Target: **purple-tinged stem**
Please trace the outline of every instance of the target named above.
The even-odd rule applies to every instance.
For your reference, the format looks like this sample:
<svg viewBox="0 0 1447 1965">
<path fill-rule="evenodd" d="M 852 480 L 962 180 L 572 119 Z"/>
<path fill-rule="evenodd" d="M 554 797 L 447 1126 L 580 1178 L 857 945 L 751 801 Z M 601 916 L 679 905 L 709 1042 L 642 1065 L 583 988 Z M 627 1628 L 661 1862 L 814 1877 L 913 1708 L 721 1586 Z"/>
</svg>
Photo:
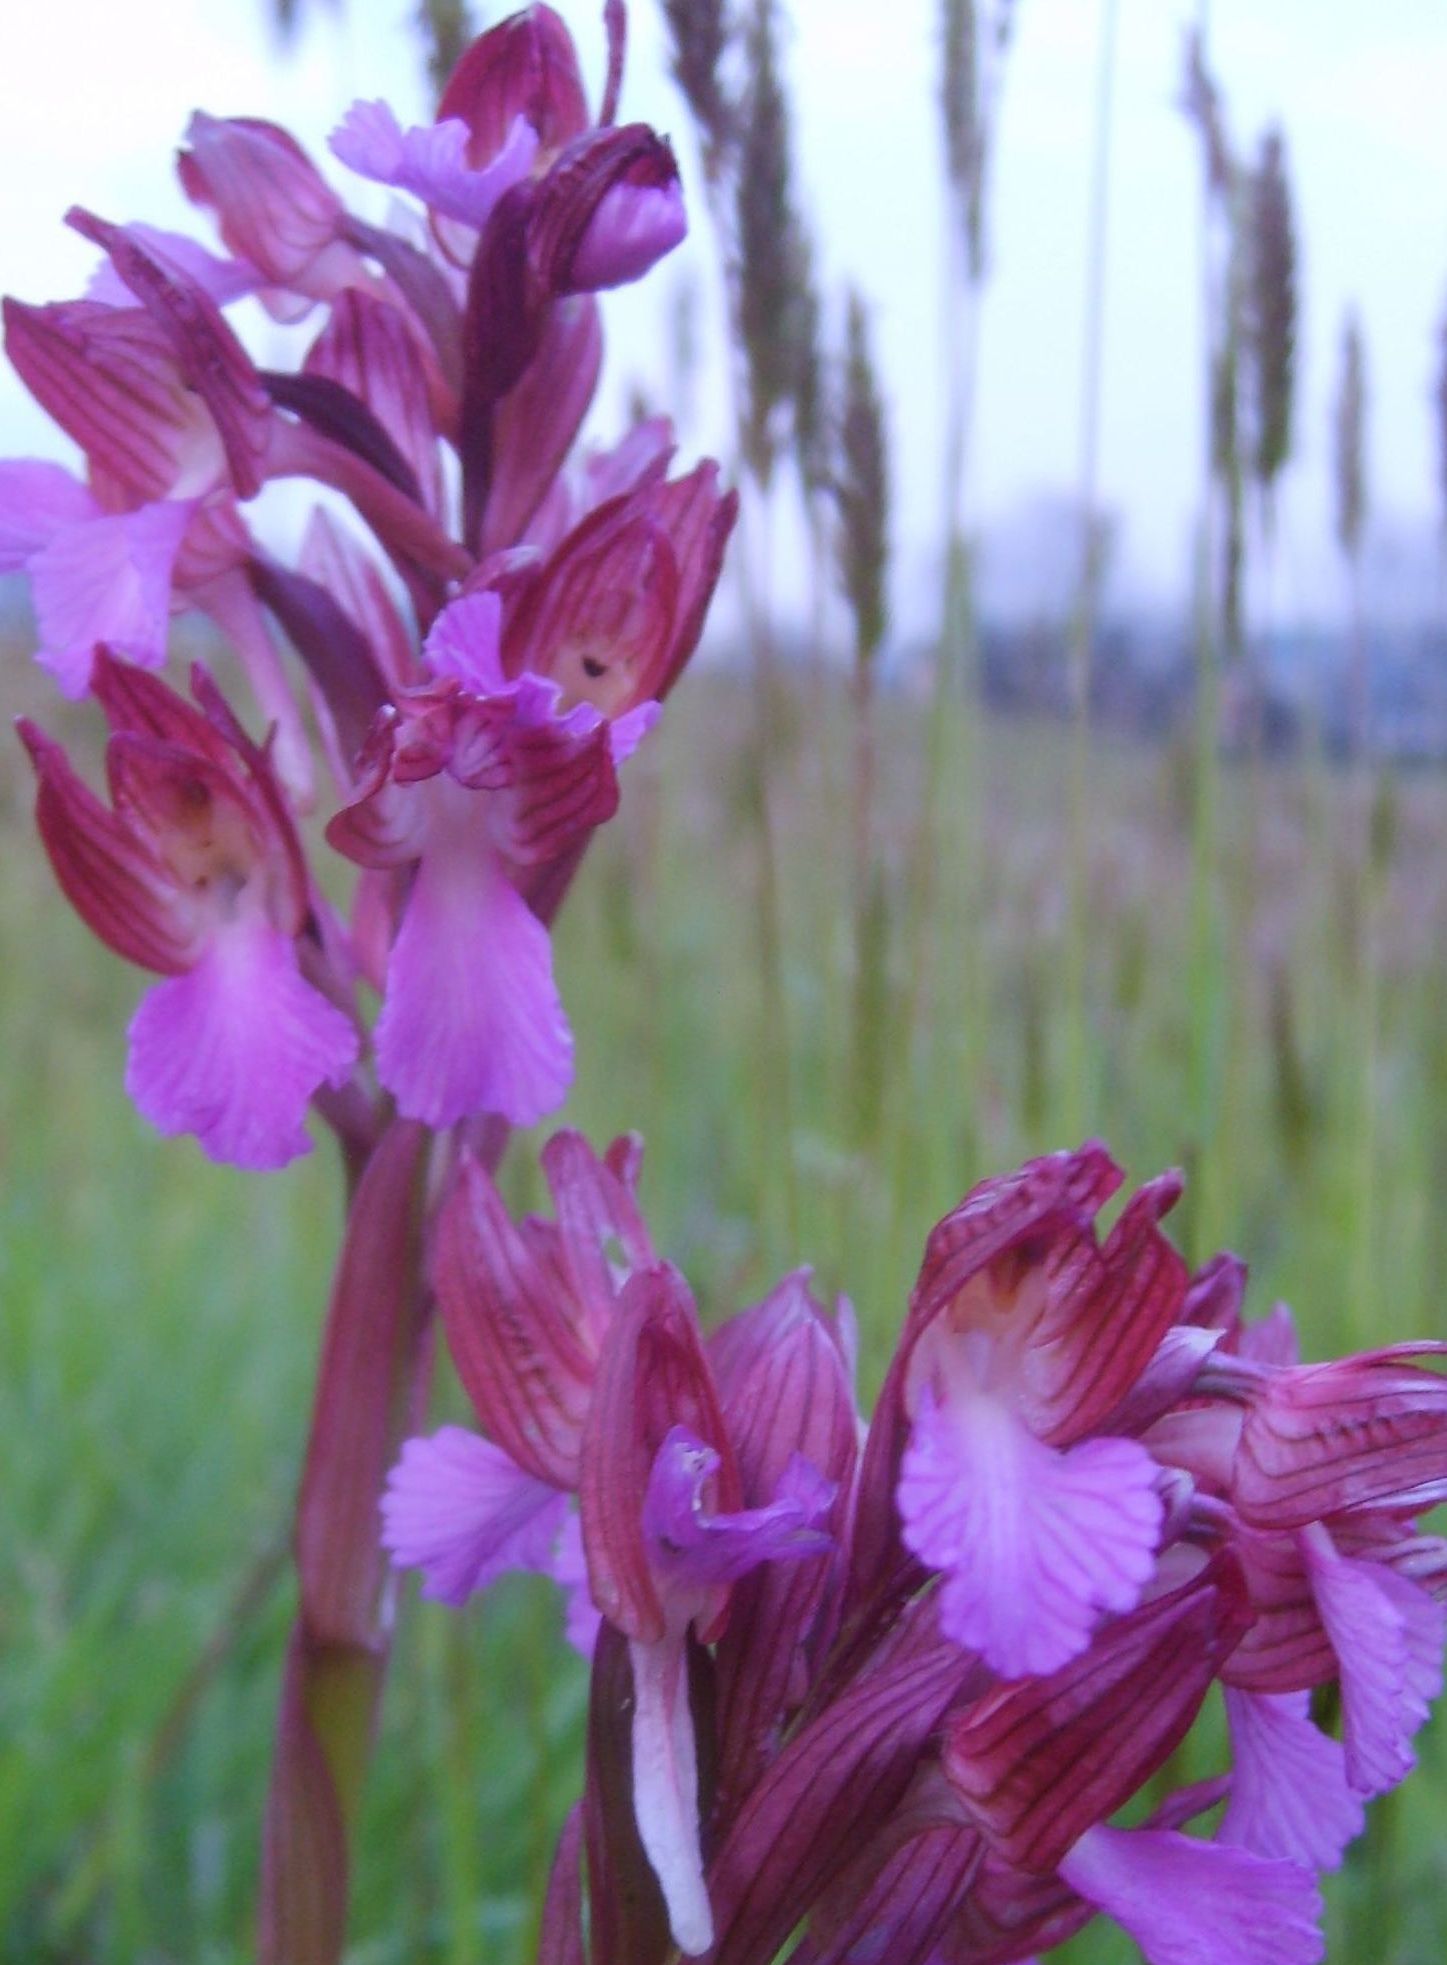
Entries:
<svg viewBox="0 0 1447 1965">
<path fill-rule="evenodd" d="M 423 1425 L 431 1375 L 431 1306 L 424 1268 L 424 1197 L 431 1133 L 417 1122 L 395 1118 L 366 1154 L 367 1126 L 358 1106 L 324 1113 L 337 1127 L 349 1183 L 347 1228 L 333 1284 L 298 1503 L 294 1539 L 301 1601 L 288 1648 L 264 1829 L 257 1954 L 259 1965 L 338 1965 L 345 1943 L 351 1836 L 379 1713 L 393 1625 L 395 1585 L 380 1543 L 380 1501 L 385 1478 L 405 1438 Z M 539 918 L 550 924 L 581 862 L 587 840 L 536 871 L 524 896 Z M 490 1173 L 499 1165 L 511 1134 L 505 1122 L 486 1116 L 466 1128 L 470 1148 Z"/>
<path fill-rule="evenodd" d="M 383 1481 L 406 1433 L 420 1423 L 430 1372 L 429 1306 L 422 1271 L 421 1203 L 428 1133 L 414 1121 L 394 1120 L 374 1150 L 355 1189 L 328 1313 L 296 1519 L 295 1546 L 301 1599 L 288 1650 L 263 1843 L 258 1955 L 263 1965 L 333 1965 L 341 1956 L 346 1924 L 350 1840 L 380 1702 L 393 1622 L 394 1590 L 378 1537 L 378 1509 Z"/>
</svg>

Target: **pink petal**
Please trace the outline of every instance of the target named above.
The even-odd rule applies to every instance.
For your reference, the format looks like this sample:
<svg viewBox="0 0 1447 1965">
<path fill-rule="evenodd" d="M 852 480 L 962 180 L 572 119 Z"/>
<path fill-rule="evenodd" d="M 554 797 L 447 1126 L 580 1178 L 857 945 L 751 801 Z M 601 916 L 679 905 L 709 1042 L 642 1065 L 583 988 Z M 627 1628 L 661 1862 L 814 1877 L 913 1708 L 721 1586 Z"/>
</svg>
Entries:
<svg viewBox="0 0 1447 1965">
<path fill-rule="evenodd" d="M 1385 1792 L 1405 1778 L 1416 1762 L 1411 1742 L 1442 1686 L 1442 1650 L 1447 1627 L 1447 1611 L 1415 1583 L 1380 1564 L 1337 1556 L 1324 1530 L 1302 1538 L 1318 1610 L 1339 1661 L 1347 1777 L 1353 1788 L 1367 1795 Z"/>
<path fill-rule="evenodd" d="M 1347 1845 L 1361 1832 L 1364 1820 L 1363 1800 L 1347 1784 L 1344 1748 L 1310 1722 L 1310 1694 L 1260 1695 L 1226 1686 L 1224 1692 L 1235 1763 L 1230 1802 L 1218 1830 L 1219 1841 L 1244 1847 L 1261 1856 L 1283 1858 L 1313 1869 L 1336 1869 Z"/>
<path fill-rule="evenodd" d="M 567 1289 L 557 1287 L 555 1273 L 537 1260 L 528 1240 L 513 1222 L 489 1174 L 466 1154 L 434 1222 L 430 1267 L 453 1361 L 483 1425 L 519 1465 L 562 1489 L 577 1487 L 582 1432 L 592 1393 L 595 1357 L 580 1307 Z"/>
<path fill-rule="evenodd" d="M 1058 1671 L 1042 1677 L 1029 1675 L 998 1683 L 949 1719 L 940 1764 L 957 1798 L 1004 1858 L 1024 1870 L 1049 1874 L 1084 1833 L 1128 1802 L 1185 1738 L 1223 1661 L 1230 1656 L 1251 1616 L 1231 1557 L 1222 1554 L 1179 1587 L 1106 1624 L 1086 1650 Z"/>
<path fill-rule="evenodd" d="M 699 1834 L 696 1748 L 689 1699 L 687 1657 L 681 1633 L 649 1642 L 629 1641 L 634 1683 L 633 1756 L 634 1807 L 640 1839 L 662 1890 L 675 1943 L 687 1957 L 708 1951 L 713 1939 L 713 1918 L 704 1879 Z"/>
<path fill-rule="evenodd" d="M 595 1343 L 600 1344 L 624 1281 L 634 1271 L 657 1260 L 637 1198 L 642 1146 L 636 1135 L 626 1135 L 612 1143 L 601 1160 L 581 1133 L 561 1128 L 545 1144 L 539 1159 L 553 1199 L 557 1221 L 558 1259 Z"/>
<path fill-rule="evenodd" d="M 314 296 L 328 289 L 313 278 L 317 262 L 336 239 L 343 217 L 340 201 L 325 183 L 299 144 L 281 127 L 252 119 L 216 118 L 198 110 L 185 131 L 191 149 L 180 152 L 177 162 L 183 189 L 193 202 L 214 208 L 225 243 L 264 274 L 266 282 Z M 188 257 L 180 262 L 191 273 Z"/>
<path fill-rule="evenodd" d="M 1300 1346 L 1291 1311 L 1285 1303 L 1278 1302 L 1267 1316 L 1254 1322 L 1242 1322 L 1238 1349 L 1241 1356 L 1255 1363 L 1286 1368 L 1297 1366 L 1300 1358 Z"/>
<path fill-rule="evenodd" d="M 474 694 L 491 695 L 509 687 L 499 659 L 502 609 L 501 598 L 494 592 L 480 592 L 459 597 L 439 614 L 424 644 L 423 655 L 432 672 L 439 677 L 453 677 Z"/>
<path fill-rule="evenodd" d="M 329 141 L 336 158 L 360 176 L 417 194 L 434 212 L 482 231 L 502 193 L 531 171 L 538 144 L 537 134 L 523 116 L 514 119 L 503 147 L 484 169 L 471 169 L 466 160 L 469 132 L 466 123 L 454 118 L 404 131 L 385 102 L 355 103 Z"/>
<path fill-rule="evenodd" d="M 458 117 L 468 126 L 474 155 L 490 159 L 501 148 L 519 115 L 527 118 L 549 152 L 560 148 L 594 120 L 585 95 L 572 36 L 560 15 L 550 6 L 532 6 L 512 14 L 472 42 L 453 71 L 438 105 L 443 118 Z"/>
<path fill-rule="evenodd" d="M 178 476 L 168 488 L 174 493 L 183 481 L 190 491 L 214 488 L 215 443 L 219 440 L 234 491 L 243 498 L 254 497 L 264 479 L 263 461 L 274 428 L 271 401 L 248 354 L 210 296 L 162 253 L 157 254 L 142 237 L 75 207 L 67 215 L 67 223 L 108 252 L 122 280 L 131 288 L 153 328 L 158 330 L 181 385 L 176 406 L 187 419 L 209 411 L 207 438 L 196 455 L 196 432 L 187 448 L 183 468 L 203 475 Z"/>
<path fill-rule="evenodd" d="M 611 449 L 593 451 L 585 459 L 583 469 L 584 499 L 589 510 L 610 498 L 640 489 L 663 479 L 676 448 L 672 423 L 666 416 L 654 416 L 637 421 Z"/>
<path fill-rule="evenodd" d="M 1063 1452 L 1047 1447 L 995 1398 L 954 1394 L 944 1404 L 926 1384 L 900 1473 L 898 1503 L 906 1546 L 945 1577 L 941 1598 L 941 1625 L 960 1645 L 980 1651 L 990 1665 L 1008 1677 L 1053 1672 L 1086 1648 L 1100 1612 L 1131 1610 L 1152 1573 L 1163 1512 L 1153 1459 L 1137 1442 L 1114 1438 L 1091 1440 Z"/>
<path fill-rule="evenodd" d="M 295 695 L 264 612 L 247 576 L 235 568 L 217 575 L 190 595 L 195 605 L 218 626 L 239 657 L 262 715 L 276 729 L 271 750 L 277 770 L 299 811 L 308 812 L 314 804 L 314 775 L 310 742 Z"/>
<path fill-rule="evenodd" d="M 1233 1501 L 1245 1519 L 1262 1528 L 1296 1528 L 1344 1510 L 1382 1504 L 1414 1511 L 1447 1499 L 1447 1378 L 1407 1362 L 1401 1352 L 1391 1349 L 1316 1365 L 1282 1370 L 1267 1378 L 1246 1414 L 1233 1482 Z"/>
<path fill-rule="evenodd" d="M 59 530 L 30 563 L 40 645 L 39 661 L 53 674 L 64 693 L 74 699 L 85 694 L 89 684 L 95 645 L 100 641 L 140 666 L 159 669 L 165 662 L 170 613 L 172 571 L 181 540 L 195 508 L 191 501 L 164 501 L 141 506 L 136 512 L 91 518 Z"/>
<path fill-rule="evenodd" d="M 198 911 L 151 837 L 105 806 L 73 770 L 63 749 L 23 717 L 17 730 L 31 757 L 37 776 L 36 820 L 42 840 L 62 890 L 93 933 L 125 959 L 164 974 L 180 974 L 195 960 L 203 932 Z"/>
<path fill-rule="evenodd" d="M 1224 1339 L 1223 1331 L 1177 1323 L 1164 1334 L 1154 1354 L 1120 1404 L 1105 1417 L 1106 1430 L 1136 1437 L 1188 1396 L 1206 1360 Z"/>
<path fill-rule="evenodd" d="M 601 365 L 602 343 L 598 304 L 589 294 L 560 301 L 551 308 L 538 347 L 517 383 L 502 398 L 494 415 L 492 468 L 479 548 L 481 557 L 524 539 L 549 551 L 556 541 L 544 512 L 560 516 L 556 537 L 565 529 L 571 505 L 565 481 L 559 474 L 592 399 Z"/>
<path fill-rule="evenodd" d="M 518 1125 L 530 1125 L 563 1102 L 572 1074 L 572 1039 L 553 979 L 549 934 L 509 882 L 500 862 L 478 830 L 482 818 L 463 811 L 458 821 L 431 829 L 389 963 L 385 1001 L 376 1034 L 379 1075 L 404 1113 L 441 1129 L 472 1113 L 494 1113 Z M 441 778 L 426 789 L 453 806 L 482 801 Z"/>
<path fill-rule="evenodd" d="M 672 1428 L 681 1425 L 718 1456 L 711 1499 L 719 1512 L 732 1513 L 742 1502 L 741 1484 L 699 1330 L 695 1305 L 682 1276 L 664 1262 L 633 1273 L 621 1292 L 600 1352 L 584 1428 L 579 1473 L 579 1501 L 593 1597 L 609 1623 L 628 1637 L 646 1643 L 661 1639 L 671 1627 L 645 1521 L 645 1506 L 657 1452 Z M 728 1587 L 697 1584 L 673 1627 L 680 1628 L 691 1619 L 702 1642 L 715 1641 L 727 1606 Z"/>
<path fill-rule="evenodd" d="M 306 356 L 303 373 L 339 382 L 371 410 L 415 476 L 423 506 L 435 519 L 443 510 L 441 463 L 426 369 L 416 336 L 400 308 L 356 287 L 339 293 L 331 305 L 328 322 Z"/>
<path fill-rule="evenodd" d="M 174 264 L 219 307 L 256 291 L 264 282 L 259 269 L 244 258 L 220 258 L 188 236 L 137 222 L 127 229 L 156 256 Z M 134 307 L 135 296 L 119 275 L 108 258 L 101 263 L 88 286 L 85 298 L 115 307 Z"/>
<path fill-rule="evenodd" d="M 57 303 L 40 308 L 5 300 L 5 351 L 37 401 L 84 451 L 90 470 L 137 502 L 212 489 L 225 478 L 226 459 L 215 422 L 195 393 L 186 388 L 171 342 L 163 328 L 138 307 L 111 308 L 92 302 Z"/>
<path fill-rule="evenodd" d="M 259 917 L 234 922 L 218 932 L 194 969 L 160 983 L 145 995 L 131 1024 L 126 1086 L 144 1116 L 165 1135 L 194 1132 L 209 1157 L 253 1170 L 277 1168 L 311 1149 L 302 1123 L 311 1097 L 321 1083 L 342 1084 L 356 1059 L 359 1039 L 347 1018 L 300 977 L 293 942 Z"/>
<path fill-rule="evenodd" d="M 430 1437 L 409 1439 L 388 1479 L 382 1502 L 383 1544 L 398 1567 L 420 1567 L 424 1573 L 421 1595 L 458 1606 L 510 1568 L 549 1573 L 553 1568 L 553 1550 L 567 1510 L 566 1495 L 522 1471 L 501 1448 L 462 1427 L 446 1426 Z"/>
<path fill-rule="evenodd" d="M 322 506 L 316 506 L 308 522 L 299 557 L 300 571 L 326 588 L 363 635 L 385 678 L 396 689 L 412 681 L 413 656 L 411 636 L 376 561 L 349 531 L 340 526 Z"/>
<path fill-rule="evenodd" d="M 59 465 L 27 459 L 0 462 L 0 573 L 18 571 L 61 530 L 100 516 L 101 509 L 87 487 Z"/>
<path fill-rule="evenodd" d="M 1060 1864 L 1060 1874 L 1079 1894 L 1109 1914 L 1137 1941 L 1149 1965 L 1315 1965 L 1326 1950 L 1320 1932 L 1321 1902 L 1312 1874 L 1294 1863 L 1267 1860 L 1224 1845 L 1202 1842 L 1172 1831 L 1148 1830 L 1122 1831 L 1101 1826 L 1088 1830 Z"/>
</svg>

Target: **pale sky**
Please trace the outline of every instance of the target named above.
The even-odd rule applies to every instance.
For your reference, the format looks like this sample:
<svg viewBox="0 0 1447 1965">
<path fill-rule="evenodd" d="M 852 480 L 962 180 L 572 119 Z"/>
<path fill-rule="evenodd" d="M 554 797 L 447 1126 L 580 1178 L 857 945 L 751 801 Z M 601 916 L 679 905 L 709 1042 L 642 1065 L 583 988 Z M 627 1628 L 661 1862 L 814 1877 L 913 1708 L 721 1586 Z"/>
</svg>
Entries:
<svg viewBox="0 0 1447 1965">
<path fill-rule="evenodd" d="M 1283 124 L 1297 203 L 1303 287 L 1297 453 L 1284 488 L 1279 610 L 1330 621 L 1340 603 L 1330 545 L 1328 418 L 1344 307 L 1360 306 L 1370 373 L 1369 473 L 1379 557 L 1408 540 L 1421 558 L 1439 510 L 1431 397 L 1438 325 L 1447 301 L 1447 9 L 1434 0 L 1213 0 L 1209 44 L 1238 147 L 1252 152 L 1269 121 Z M 355 97 L 387 96 L 405 121 L 422 115 L 425 96 L 407 0 L 350 0 L 339 17 L 316 5 L 290 54 L 280 57 L 262 0 L 71 0 L 8 10 L 0 144 L 0 289 L 36 301 L 79 292 L 95 255 L 59 224 L 67 204 L 209 234 L 175 187 L 170 158 L 192 107 L 265 116 L 291 127 L 340 185 L 348 179 L 325 153 L 325 135 Z M 904 629 L 928 624 L 939 523 L 943 385 L 936 0 L 794 0 L 787 56 L 798 109 L 798 169 L 831 284 L 856 283 L 873 302 L 892 420 L 898 490 L 896 612 Z M 1198 0 L 1119 0 L 1100 461 L 1100 496 L 1124 515 L 1124 569 L 1134 591 L 1169 601 L 1184 593 L 1200 469 L 1199 167 L 1194 135 L 1177 108 L 1183 37 Z M 1018 536 L 1020 513 L 1039 500 L 1070 496 L 1078 478 L 1085 259 L 1097 51 L 1104 0 L 1017 0 L 1018 34 L 1007 77 L 991 221 L 995 267 L 984 318 L 971 504 L 986 535 Z M 636 375 L 660 401 L 669 391 L 663 302 L 675 274 L 664 267 L 644 289 L 609 301 L 614 382 Z M 677 139 L 688 177 L 687 118 L 668 80 L 656 6 L 636 0 L 624 116 L 651 119 Z M 6 369 L 0 376 L 0 452 L 64 457 L 67 448 Z M 602 66 L 597 0 L 561 0 L 596 84 Z M 688 440 L 700 448 L 727 443 L 722 388 L 711 382 Z M 694 267 L 709 265 L 708 222 L 695 198 Z M 617 424 L 617 390 L 600 405 L 599 433 Z M 381 208 L 357 185 L 358 208 Z"/>
</svg>

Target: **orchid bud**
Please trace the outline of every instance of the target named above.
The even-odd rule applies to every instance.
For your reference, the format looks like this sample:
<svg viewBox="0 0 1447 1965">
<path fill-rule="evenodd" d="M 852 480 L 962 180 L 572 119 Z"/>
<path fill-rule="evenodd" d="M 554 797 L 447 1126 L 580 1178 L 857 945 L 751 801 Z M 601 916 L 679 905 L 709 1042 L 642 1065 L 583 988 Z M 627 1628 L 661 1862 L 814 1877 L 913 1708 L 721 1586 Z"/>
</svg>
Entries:
<svg viewBox="0 0 1447 1965">
<path fill-rule="evenodd" d="M 687 228 L 676 163 L 670 145 L 645 125 L 635 124 L 592 130 L 567 148 L 539 184 L 529 228 L 529 257 L 544 291 L 555 295 L 605 289 L 635 281 L 682 241 Z"/>
</svg>

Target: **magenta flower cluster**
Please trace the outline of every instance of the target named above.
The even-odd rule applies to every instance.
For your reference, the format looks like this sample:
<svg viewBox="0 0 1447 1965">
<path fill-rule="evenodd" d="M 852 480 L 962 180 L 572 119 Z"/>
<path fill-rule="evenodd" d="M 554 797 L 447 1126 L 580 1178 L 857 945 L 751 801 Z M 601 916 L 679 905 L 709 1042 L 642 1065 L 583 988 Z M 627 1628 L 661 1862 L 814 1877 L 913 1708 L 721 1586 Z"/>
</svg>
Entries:
<svg viewBox="0 0 1447 1965">
<path fill-rule="evenodd" d="M 102 799 L 39 728 L 21 725 L 39 780 L 39 827 L 62 888 L 93 930 L 122 956 L 159 975 L 131 1026 L 127 1086 L 148 1120 L 243 1168 L 276 1168 L 305 1150 L 309 1104 L 362 1125 L 384 1093 L 402 1115 L 439 1129 L 484 1116 L 526 1125 L 559 1107 L 572 1077 L 572 1038 L 553 975 L 547 923 L 590 832 L 616 811 L 621 768 L 696 645 L 735 512 L 711 462 L 670 478 L 674 442 L 664 419 L 638 424 L 612 452 L 572 456 L 601 366 L 598 291 L 639 278 L 685 234 L 673 154 L 649 128 L 612 121 L 622 52 L 619 9 L 603 117 L 592 119 L 569 34 L 549 7 L 532 7 L 476 41 L 451 79 L 435 125 L 404 131 L 382 103 L 356 104 L 331 141 L 342 163 L 410 200 L 386 230 L 356 216 L 288 133 L 266 121 L 195 116 L 177 163 L 184 191 L 217 222 L 222 256 L 184 237 L 71 212 L 69 222 L 106 255 L 84 299 L 44 305 L 5 301 L 5 345 L 17 372 L 82 454 L 80 474 L 36 459 L 0 464 L 0 569 L 29 573 L 42 662 L 68 696 L 95 696 L 110 728 Z M 189 702 L 161 679 L 172 615 L 205 614 L 236 651 L 268 733 L 254 742 L 212 676 L 196 673 Z M 273 480 L 304 477 L 335 496 L 315 510 L 295 567 L 282 564 L 253 536 L 246 507 Z M 317 323 L 296 373 L 259 369 L 226 314 L 248 296 L 281 321 Z M 360 872 L 345 920 L 315 878 L 296 820 L 322 799 L 336 809 L 325 836 Z M 364 983 L 381 993 L 381 1013 L 369 1034 L 358 1005 Z"/>
<path fill-rule="evenodd" d="M 871 1424 L 855 1409 L 851 1313 L 817 1302 L 802 1271 L 704 1337 L 685 1281 L 655 1255 L 637 1203 L 638 1142 L 619 1139 L 602 1158 L 565 1131 L 543 1153 L 556 1219 L 511 1220 L 488 1174 L 465 1161 L 436 1218 L 430 1267 L 453 1356 L 483 1431 L 450 1427 L 407 1444 L 384 1499 L 385 1540 L 396 1563 L 421 1569 L 424 1593 L 458 1605 L 510 1567 L 549 1573 L 566 1591 L 568 1636 L 593 1660 L 586 1790 L 558 1852 L 542 1964 L 652 1965 L 678 1951 L 723 1965 L 999 1965 L 1049 1949 L 1103 1910 L 1133 1935 L 1152 1965 L 1303 1965 L 1322 1956 L 1316 1872 L 1338 1866 L 1370 1799 L 1402 1781 L 1442 1671 L 1447 1545 L 1415 1520 L 1447 1495 L 1447 1380 L 1426 1365 L 1447 1346 L 1396 1347 L 1315 1367 L 1297 1363 L 1289 1313 L 1245 1321 L 1242 1264 L 1223 1255 L 1192 1275 L 1159 1226 L 1182 1189 L 1169 1174 L 1137 1191 L 1102 1239 L 1095 1218 L 1123 1177 L 1100 1145 L 1051 1156 L 974 1189 L 934 1230 Z M 1123 1829 L 1113 1819 L 1168 1761 L 1216 1684 L 1223 1690 L 1233 1766 L 1217 1780 L 1162 1796 L 1147 1822 Z M 1312 1715 L 1328 1688 L 1340 1713 L 1339 1738 Z M 1182 1830 L 1225 1801 L 1208 1836 Z M 586 1848 L 588 1948 L 578 1858 Z"/>
<path fill-rule="evenodd" d="M 286 131 L 263 121 L 194 117 L 178 171 L 225 249 L 75 211 L 70 222 L 105 255 L 84 299 L 4 306 L 9 358 L 82 455 L 79 473 L 34 459 L 0 465 L 0 568 L 29 574 L 43 663 L 66 695 L 93 697 L 107 725 L 104 796 L 28 721 L 40 833 L 64 893 L 107 946 L 156 977 L 130 1025 L 127 1087 L 147 1119 L 241 1168 L 276 1168 L 306 1150 L 313 1107 L 337 1130 L 354 1180 L 297 1511 L 298 1596 L 263 1843 L 259 1954 L 269 1965 L 341 1958 L 355 1789 L 379 1700 L 392 1617 L 380 1546 L 454 1606 L 514 1568 L 553 1576 L 592 1674 L 585 1793 L 563 1832 L 541 1928 L 541 1965 L 664 1965 L 676 1952 L 733 1965 L 1005 1965 L 1048 1949 L 1104 1910 L 1160 1965 L 1306 1965 L 1321 1955 L 1316 1874 L 1339 1863 L 1370 1799 L 1402 1781 L 1441 1673 L 1447 1550 L 1417 1519 L 1447 1495 L 1447 1387 L 1431 1344 L 1302 1366 L 1285 1311 L 1245 1322 L 1241 1265 L 1223 1256 L 1192 1276 L 1159 1227 L 1180 1183 L 1157 1179 L 1096 1233 L 1122 1174 L 1093 1144 L 977 1187 L 933 1232 L 872 1422 L 857 1410 L 851 1313 L 819 1304 L 803 1271 L 705 1337 L 684 1279 L 657 1256 L 638 1204 L 639 1146 L 557 1133 L 542 1155 L 556 1218 L 513 1220 L 491 1179 L 507 1130 L 557 1110 L 572 1078 L 572 1036 L 554 976 L 549 925 L 590 837 L 618 808 L 620 774 L 697 644 L 736 511 L 711 462 L 674 476 L 670 427 L 645 420 L 608 452 L 576 455 L 602 360 L 597 292 L 639 278 L 684 236 L 675 160 L 651 129 L 616 123 L 624 9 L 608 0 L 609 74 L 595 120 L 566 28 L 546 5 L 527 8 L 470 46 L 429 126 L 405 130 L 382 103 L 356 104 L 331 142 L 340 163 L 407 200 L 387 228 L 358 217 Z M 1126 1828 L 1116 1818 L 1168 1762 L 1219 1684 L 1233 1768 Z M 172 615 L 189 609 L 217 626 L 249 683 L 261 736 L 200 667 L 184 696 L 162 678 Z M 479 1424 L 400 1441 L 425 1406 L 433 1299 Z M 293 566 L 259 542 L 248 507 L 276 479 L 324 490 Z M 295 373 L 257 367 L 227 314 L 246 301 L 309 335 Z M 355 871 L 344 908 L 312 857 L 324 838 Z"/>
</svg>

